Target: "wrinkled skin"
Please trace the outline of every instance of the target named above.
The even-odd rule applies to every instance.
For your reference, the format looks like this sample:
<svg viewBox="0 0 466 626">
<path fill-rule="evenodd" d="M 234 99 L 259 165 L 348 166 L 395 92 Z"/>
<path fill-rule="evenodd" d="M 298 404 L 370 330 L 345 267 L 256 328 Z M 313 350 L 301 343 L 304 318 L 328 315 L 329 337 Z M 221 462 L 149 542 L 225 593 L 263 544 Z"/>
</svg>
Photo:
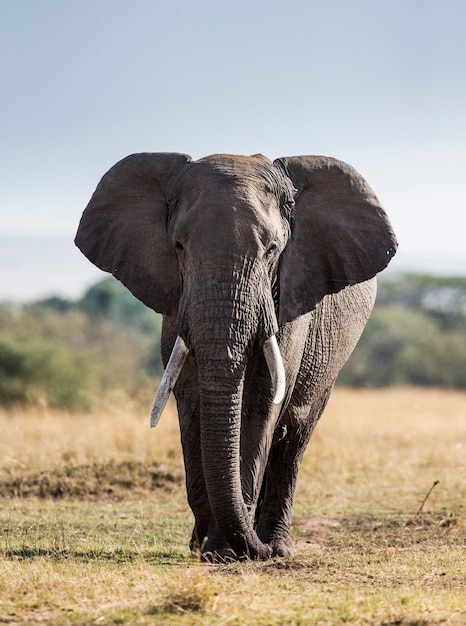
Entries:
<svg viewBox="0 0 466 626">
<path fill-rule="evenodd" d="M 190 350 L 175 387 L 185 465 L 188 500 L 195 519 L 190 549 L 208 559 L 262 558 L 293 553 L 293 542 L 290 535 L 291 511 L 300 461 L 314 428 L 326 404 L 338 372 L 351 353 L 371 312 L 375 296 L 375 275 L 387 265 L 397 246 L 391 226 L 374 193 L 356 171 L 348 165 L 327 157 L 290 157 L 271 162 L 263 156 L 244 157 L 216 155 L 196 161 L 178 153 L 135 154 L 118 163 L 103 177 L 83 215 L 75 242 L 87 257 L 99 267 L 114 274 L 145 304 L 163 314 L 162 354 L 165 365 L 178 334 Z M 283 402 L 274 405 L 271 379 L 262 350 L 264 342 L 276 333 L 285 371 L 286 390 Z"/>
</svg>

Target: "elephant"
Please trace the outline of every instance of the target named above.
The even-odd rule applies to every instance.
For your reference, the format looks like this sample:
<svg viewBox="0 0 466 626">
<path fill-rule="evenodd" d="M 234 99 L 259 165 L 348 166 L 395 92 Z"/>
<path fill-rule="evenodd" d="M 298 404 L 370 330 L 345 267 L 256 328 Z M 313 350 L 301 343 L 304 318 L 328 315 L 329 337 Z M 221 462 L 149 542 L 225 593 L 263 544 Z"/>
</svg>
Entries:
<svg viewBox="0 0 466 626">
<path fill-rule="evenodd" d="M 85 256 L 99 268 L 114 275 L 143 303 L 163 316 L 161 347 L 163 364 L 169 368 L 154 406 L 152 423 L 156 422 L 171 388 L 176 399 L 186 477 L 187 499 L 195 520 L 189 547 L 201 560 L 220 561 L 291 556 L 297 551 L 291 534 L 292 508 L 300 463 L 314 429 L 326 405 L 339 371 L 353 350 L 369 317 L 376 296 L 376 274 L 386 267 L 399 246 L 390 221 L 371 187 L 351 165 L 327 156 L 300 156 L 279 158 L 273 161 L 259 154 L 251 156 L 217 154 L 195 160 L 184 153 L 137 153 L 122 159 L 103 176 L 82 215 L 75 242 Z"/>
</svg>

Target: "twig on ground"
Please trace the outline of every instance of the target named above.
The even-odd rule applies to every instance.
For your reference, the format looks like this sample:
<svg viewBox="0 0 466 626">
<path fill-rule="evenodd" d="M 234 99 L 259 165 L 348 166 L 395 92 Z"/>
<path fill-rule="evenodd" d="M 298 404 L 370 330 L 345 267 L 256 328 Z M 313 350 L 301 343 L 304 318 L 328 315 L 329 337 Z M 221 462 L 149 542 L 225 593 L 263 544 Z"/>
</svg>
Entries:
<svg viewBox="0 0 466 626">
<path fill-rule="evenodd" d="M 439 480 L 435 480 L 424 498 L 415 516 L 415 518 L 419 517 L 422 512 L 422 511 L 427 500 L 431 494 L 434 488 L 438 485 L 440 481 Z"/>
</svg>

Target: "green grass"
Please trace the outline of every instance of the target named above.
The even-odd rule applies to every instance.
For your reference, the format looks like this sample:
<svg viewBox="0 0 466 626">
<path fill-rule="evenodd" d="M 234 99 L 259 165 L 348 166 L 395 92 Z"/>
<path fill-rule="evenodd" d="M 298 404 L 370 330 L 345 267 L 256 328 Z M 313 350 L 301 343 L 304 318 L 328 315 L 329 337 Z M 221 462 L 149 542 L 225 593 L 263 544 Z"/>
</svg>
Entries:
<svg viewBox="0 0 466 626">
<path fill-rule="evenodd" d="M 336 392 L 305 457 L 295 506 L 293 532 L 299 550 L 294 558 L 226 565 L 203 565 L 190 557 L 187 546 L 193 520 L 186 502 L 176 423 L 172 415 L 165 416 L 159 431 L 148 431 L 147 418 L 136 406 L 125 411 L 115 408 L 80 417 L 50 411 L 0 414 L 2 433 L 0 479 L 0 623 L 65 625 L 104 624 L 183 624 L 244 625 L 360 624 L 413 626 L 466 623 L 466 451 L 465 394 L 409 391 L 389 392 Z"/>
</svg>

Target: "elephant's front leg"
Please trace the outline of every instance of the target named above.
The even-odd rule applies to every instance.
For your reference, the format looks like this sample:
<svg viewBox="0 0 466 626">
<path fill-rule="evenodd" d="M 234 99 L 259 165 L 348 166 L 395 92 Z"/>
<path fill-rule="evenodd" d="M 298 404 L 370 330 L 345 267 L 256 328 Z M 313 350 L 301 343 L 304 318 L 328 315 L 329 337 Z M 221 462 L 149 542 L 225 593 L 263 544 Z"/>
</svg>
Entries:
<svg viewBox="0 0 466 626">
<path fill-rule="evenodd" d="M 198 377 L 196 361 L 192 355 L 188 356 L 174 388 L 174 393 L 177 403 L 178 414 L 185 469 L 187 497 L 189 504 L 194 516 L 195 522 L 189 546 L 192 552 L 197 555 L 201 552 L 206 539 L 211 518 L 211 512 L 206 489 L 199 444 L 200 440 L 200 410 Z M 176 336 L 174 321 L 170 318 L 164 317 L 162 340 L 162 354 L 165 365 L 171 352 Z"/>
<path fill-rule="evenodd" d="M 288 556 L 293 554 L 295 550 L 294 543 L 290 532 L 293 504 L 299 468 L 306 448 L 315 426 L 324 409 L 330 394 L 330 389 L 316 400 L 311 407 L 289 408 L 284 416 L 283 421 L 287 423 L 287 431 L 285 437 L 274 443 L 271 449 L 264 479 L 263 496 L 260 507 L 257 513 L 257 533 L 261 540 L 271 546 L 274 555 L 283 556 Z"/>
<path fill-rule="evenodd" d="M 251 359 L 248 372 L 243 399 L 241 434 L 241 476 L 243 496 L 246 505 L 250 512 L 252 523 L 256 516 L 256 511 L 261 495 L 261 491 L 268 459 L 274 436 L 274 432 L 279 413 L 279 406 L 273 405 L 269 373 L 262 355 L 255 359 Z"/>
<path fill-rule="evenodd" d="M 181 399 L 178 403 L 178 410 L 186 479 L 187 500 L 195 518 L 195 523 L 189 546 L 192 553 L 198 555 L 202 552 L 204 544 L 206 543 L 211 516 L 211 512 L 206 487 L 199 448 L 200 433 L 199 416 L 199 401 L 194 395 L 190 398 L 183 390 L 180 395 Z"/>
</svg>

